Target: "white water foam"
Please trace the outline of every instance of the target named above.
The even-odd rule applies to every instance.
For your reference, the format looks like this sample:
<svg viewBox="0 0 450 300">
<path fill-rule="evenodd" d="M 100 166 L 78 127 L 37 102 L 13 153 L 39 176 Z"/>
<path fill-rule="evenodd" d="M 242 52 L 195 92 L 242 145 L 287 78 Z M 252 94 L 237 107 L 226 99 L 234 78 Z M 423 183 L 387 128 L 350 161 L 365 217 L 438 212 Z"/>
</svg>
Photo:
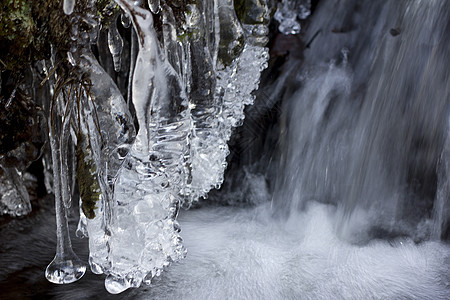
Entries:
<svg viewBox="0 0 450 300">
<path fill-rule="evenodd" d="M 154 296 L 160 299 L 426 299 L 448 299 L 450 295 L 450 247 L 440 242 L 425 242 L 417 245 L 408 239 L 398 239 L 389 241 L 375 240 L 363 246 L 353 245 L 339 239 L 335 233 L 334 227 L 336 211 L 334 206 L 310 202 L 304 212 L 292 214 L 288 220 L 274 220 L 271 216 L 270 205 L 265 205 L 249 210 L 230 208 L 208 208 L 186 212 L 180 216 L 185 244 L 189 250 L 187 259 L 173 266 L 161 279 L 143 290 L 140 299 L 148 299 Z"/>
</svg>

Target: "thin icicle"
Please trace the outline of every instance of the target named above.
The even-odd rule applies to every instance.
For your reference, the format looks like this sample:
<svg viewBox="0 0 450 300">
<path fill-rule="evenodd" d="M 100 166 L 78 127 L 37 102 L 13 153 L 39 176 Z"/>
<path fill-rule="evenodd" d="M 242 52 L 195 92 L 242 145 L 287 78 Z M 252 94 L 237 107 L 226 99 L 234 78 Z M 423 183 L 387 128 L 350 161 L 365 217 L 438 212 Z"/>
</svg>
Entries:
<svg viewBox="0 0 450 300">
<path fill-rule="evenodd" d="M 108 30 L 108 46 L 113 59 L 114 69 L 116 72 L 120 72 L 121 68 L 121 59 L 124 42 L 117 28 L 117 15 L 112 21 L 110 26 Z"/>
<path fill-rule="evenodd" d="M 70 126 L 69 128 L 71 114 L 73 105 L 73 101 L 69 98 L 66 105 L 63 125 L 63 130 L 61 138 L 60 152 L 61 156 L 61 168 L 60 172 L 61 180 L 61 190 L 63 202 L 66 209 L 69 209 L 71 206 L 71 183 L 70 185 L 71 174 L 69 174 L 69 170 L 68 159 L 69 153 L 68 149 L 70 141 Z"/>
<path fill-rule="evenodd" d="M 137 37 L 136 33 L 132 27 L 131 31 L 130 52 L 130 62 L 128 78 L 127 94 L 127 98 L 126 100 L 130 108 L 135 109 L 132 105 L 132 87 L 134 70 L 136 62 L 137 52 L 138 51 L 137 46 Z"/>
<path fill-rule="evenodd" d="M 49 120 L 50 138 L 50 144 L 52 156 L 54 177 L 54 188 L 57 232 L 57 243 L 56 254 L 53 260 L 47 267 L 45 273 L 47 280 L 53 283 L 62 284 L 71 283 L 80 279 L 84 274 L 86 270 L 86 266 L 77 256 L 72 249 L 68 226 L 67 213 L 64 203 L 67 201 L 63 198 L 67 196 L 67 184 L 68 186 L 67 176 L 62 175 L 67 171 L 67 166 L 62 165 L 62 156 L 66 155 L 61 145 L 69 134 L 70 117 L 67 117 L 62 124 L 62 132 L 57 129 L 61 127 L 59 120 L 51 116 Z M 57 140 L 59 135 L 61 135 L 61 140 Z"/>
</svg>

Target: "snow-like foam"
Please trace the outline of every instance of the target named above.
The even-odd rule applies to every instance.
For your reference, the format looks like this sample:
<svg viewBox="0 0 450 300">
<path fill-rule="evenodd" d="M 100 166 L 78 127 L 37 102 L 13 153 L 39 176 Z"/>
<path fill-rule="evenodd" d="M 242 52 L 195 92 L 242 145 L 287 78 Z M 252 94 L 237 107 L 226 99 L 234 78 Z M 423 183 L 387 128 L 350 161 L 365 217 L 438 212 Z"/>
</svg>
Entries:
<svg viewBox="0 0 450 300">
<path fill-rule="evenodd" d="M 305 212 L 292 214 L 288 220 L 272 220 L 270 206 L 263 206 L 250 210 L 230 208 L 207 208 L 183 213 L 179 219 L 182 226 L 185 244 L 189 250 L 187 259 L 171 268 L 158 282 L 142 291 L 140 298 L 145 299 L 154 296 L 158 298 L 183 299 L 447 299 L 450 295 L 450 247 L 440 242 L 427 242 L 416 244 L 408 239 L 399 239 L 390 241 L 374 240 L 364 246 L 353 245 L 338 238 L 334 229 L 336 211 L 332 205 L 310 203 Z"/>
</svg>

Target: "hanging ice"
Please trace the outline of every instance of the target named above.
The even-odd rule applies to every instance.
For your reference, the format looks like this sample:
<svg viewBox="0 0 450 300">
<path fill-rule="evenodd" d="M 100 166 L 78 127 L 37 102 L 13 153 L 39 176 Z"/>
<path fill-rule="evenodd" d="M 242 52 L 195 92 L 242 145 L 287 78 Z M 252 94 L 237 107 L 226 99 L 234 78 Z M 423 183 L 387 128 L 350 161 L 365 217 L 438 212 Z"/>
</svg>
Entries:
<svg viewBox="0 0 450 300">
<path fill-rule="evenodd" d="M 221 184 L 228 151 L 226 143 L 231 134 L 232 127 L 239 125 L 243 118 L 243 106 L 252 102 L 251 92 L 256 88 L 260 73 L 267 58 L 267 51 L 258 45 L 245 45 L 244 33 L 230 1 L 216 1 L 212 7 L 209 3 L 188 6 L 185 36 L 180 44 L 175 18 L 171 8 L 163 2 L 158 11 L 162 18 L 162 42 L 158 40 L 153 24 L 153 16 L 147 11 L 129 1 L 117 1 L 130 18 L 138 35 L 139 49 L 133 77 L 132 99 L 136 112 L 139 128 L 136 138 L 115 180 L 111 225 L 111 237 L 109 241 L 109 257 L 110 269 L 105 271 L 108 275 L 105 286 L 112 293 L 118 293 L 130 287 L 138 287 L 143 280 L 146 284 L 172 261 L 177 261 L 185 255 L 176 218 L 183 194 L 188 197 L 184 200 L 187 205 L 198 197 L 203 196 L 213 187 Z M 206 39 L 204 33 L 210 23 L 214 33 Z M 256 57 L 262 57 L 253 64 L 248 61 Z M 267 25 L 267 18 L 261 24 Z M 267 5 L 262 12 L 267 13 Z M 199 90 L 198 84 L 204 84 Z M 243 81 L 241 86 L 236 81 Z M 219 68 L 223 70 L 219 76 Z"/>
<path fill-rule="evenodd" d="M 133 78 L 132 99 L 136 112 L 139 128 L 136 138 L 117 176 L 114 186 L 114 204 L 112 213 L 109 261 L 111 266 L 105 284 L 108 291 L 112 293 L 118 293 L 130 287 L 138 287 L 144 279 L 147 283 L 172 261 L 176 261 L 186 255 L 178 233 L 178 226 L 175 220 L 178 210 L 179 200 L 179 186 L 183 179 L 183 162 L 187 147 L 188 120 L 187 99 L 181 84 L 179 76 L 167 61 L 158 45 L 156 33 L 153 27 L 153 17 L 149 12 L 127 1 L 116 1 L 131 18 L 138 36 L 139 50 Z"/>
<path fill-rule="evenodd" d="M 279 31 L 286 35 L 291 34 L 296 34 L 300 33 L 301 26 L 298 19 L 306 19 L 310 14 L 311 4 L 311 0 L 283 0 L 278 3 L 278 7 L 274 17 L 279 23 Z"/>
<path fill-rule="evenodd" d="M 72 13 L 74 9 L 75 4 L 75 0 L 64 0 L 63 5 L 63 9 L 65 14 L 68 15 L 72 14 Z"/>
<path fill-rule="evenodd" d="M 68 178 L 67 151 L 70 135 L 70 116 L 72 109 L 71 99 L 68 99 L 65 110 L 59 113 L 52 113 L 58 110 L 53 104 L 50 111 L 49 126 L 49 134 L 52 157 L 54 180 L 54 188 L 57 234 L 57 243 L 56 254 L 54 258 L 47 267 L 45 271 L 46 278 L 51 282 L 59 284 L 71 283 L 80 279 L 84 274 L 86 270 L 86 266 L 77 256 L 72 249 L 68 226 L 67 213 L 67 205 L 70 201 L 70 195 Z"/>
<path fill-rule="evenodd" d="M 93 273 L 106 273 L 105 286 L 110 293 L 119 293 L 130 287 L 137 287 L 143 282 L 147 284 L 169 264 L 186 256 L 176 219 L 180 205 L 188 206 L 200 197 L 206 197 L 210 189 L 222 184 L 228 151 L 227 142 L 231 136 L 233 128 L 243 123 L 245 105 L 254 103 L 252 93 L 258 86 L 260 73 L 266 66 L 268 55 L 266 47 L 270 9 L 264 0 L 247 1 L 237 14 L 231 0 L 198 1 L 191 3 L 151 0 L 145 3 L 126 0 L 115 0 L 125 14 L 121 19 L 125 28 L 132 21 L 130 64 L 128 79 L 128 101 L 132 101 L 134 112 L 132 116 L 117 84 L 100 65 L 90 49 L 100 20 L 89 17 L 86 22 L 91 31 L 74 26 L 72 31 L 75 44 L 66 56 L 83 80 L 81 86 L 73 96 L 67 119 L 72 118 L 71 135 L 76 147 L 76 171 L 81 198 L 81 214 L 78 234 L 89 237 L 89 262 Z M 64 149 L 54 160 L 55 188 L 57 202 L 58 216 L 63 216 L 65 208 L 69 207 L 70 191 L 61 187 L 61 182 L 68 182 L 69 174 L 60 171 L 70 161 Z M 113 11 L 113 5 L 108 5 L 112 18 L 108 33 L 108 47 L 113 58 L 114 69 L 118 76 L 123 76 L 121 65 L 123 42 L 117 28 L 117 11 Z M 136 119 L 139 129 L 135 136 L 131 117 Z M 133 38 L 138 40 L 138 50 L 135 62 Z M 90 2 L 91 7 L 86 8 L 90 17 L 94 2 Z M 54 282 L 60 280 L 48 275 L 48 279 Z M 60 239 L 65 239 L 59 230 Z M 64 224 L 64 217 L 58 222 Z"/>
<path fill-rule="evenodd" d="M 123 46 L 124 43 L 122 38 L 119 33 L 117 27 L 117 20 L 115 17 L 113 21 L 112 21 L 108 31 L 108 44 L 110 52 L 113 58 L 114 70 L 117 72 L 119 72 L 121 68 L 121 58 Z"/>
<path fill-rule="evenodd" d="M 269 10 L 265 1 L 249 1 L 246 7 L 245 18 L 241 25 L 230 1 L 218 0 L 212 6 L 207 2 L 191 8 L 191 14 L 188 20 L 188 32 L 192 33 L 190 42 L 192 62 L 192 82 L 191 99 L 193 130 L 192 135 L 190 156 L 191 160 L 191 176 L 186 189 L 183 191 L 188 198 L 184 206 L 189 206 L 191 202 L 201 197 L 205 197 L 211 188 L 220 186 L 223 180 L 223 174 L 226 167 L 226 157 L 229 153 L 227 144 L 232 132 L 232 128 L 240 125 L 244 118 L 243 112 L 245 105 L 252 104 L 254 99 L 251 93 L 257 88 L 260 72 L 265 68 L 268 57 L 268 51 L 263 47 L 267 41 L 269 17 Z M 209 37 L 205 31 L 209 29 L 213 30 Z"/>
<path fill-rule="evenodd" d="M 107 242 L 110 234 L 109 226 L 111 219 L 111 205 L 113 196 L 112 191 L 113 180 L 116 175 L 132 141 L 134 130 L 126 103 L 117 87 L 90 52 L 86 51 L 81 56 L 80 67 L 88 74 L 92 84 L 89 93 L 80 109 L 81 118 L 77 149 L 79 184 L 81 192 L 83 213 L 82 217 L 87 217 L 86 224 L 89 237 L 90 255 L 89 262 L 94 273 L 101 273 L 110 267 L 107 260 L 108 250 Z"/>
</svg>

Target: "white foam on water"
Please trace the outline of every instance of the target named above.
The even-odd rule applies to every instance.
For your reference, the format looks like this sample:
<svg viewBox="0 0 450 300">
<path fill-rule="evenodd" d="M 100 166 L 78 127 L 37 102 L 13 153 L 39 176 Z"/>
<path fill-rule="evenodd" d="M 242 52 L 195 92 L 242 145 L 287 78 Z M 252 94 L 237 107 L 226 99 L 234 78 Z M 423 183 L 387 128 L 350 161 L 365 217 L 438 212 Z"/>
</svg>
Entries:
<svg viewBox="0 0 450 300">
<path fill-rule="evenodd" d="M 181 213 L 180 218 L 185 244 L 189 250 L 187 260 L 175 265 L 158 281 L 143 290 L 140 299 L 148 299 L 155 295 L 158 299 L 342 299 L 448 299 L 450 295 L 450 246 L 440 242 L 427 242 L 416 244 L 408 239 L 399 239 L 391 241 L 374 240 L 363 246 L 350 244 L 339 239 L 335 233 L 334 226 L 336 211 L 333 206 L 311 202 L 305 212 L 293 214 L 288 220 L 273 220 L 269 205 L 260 206 L 254 209 L 218 208 L 206 208 Z"/>
</svg>

